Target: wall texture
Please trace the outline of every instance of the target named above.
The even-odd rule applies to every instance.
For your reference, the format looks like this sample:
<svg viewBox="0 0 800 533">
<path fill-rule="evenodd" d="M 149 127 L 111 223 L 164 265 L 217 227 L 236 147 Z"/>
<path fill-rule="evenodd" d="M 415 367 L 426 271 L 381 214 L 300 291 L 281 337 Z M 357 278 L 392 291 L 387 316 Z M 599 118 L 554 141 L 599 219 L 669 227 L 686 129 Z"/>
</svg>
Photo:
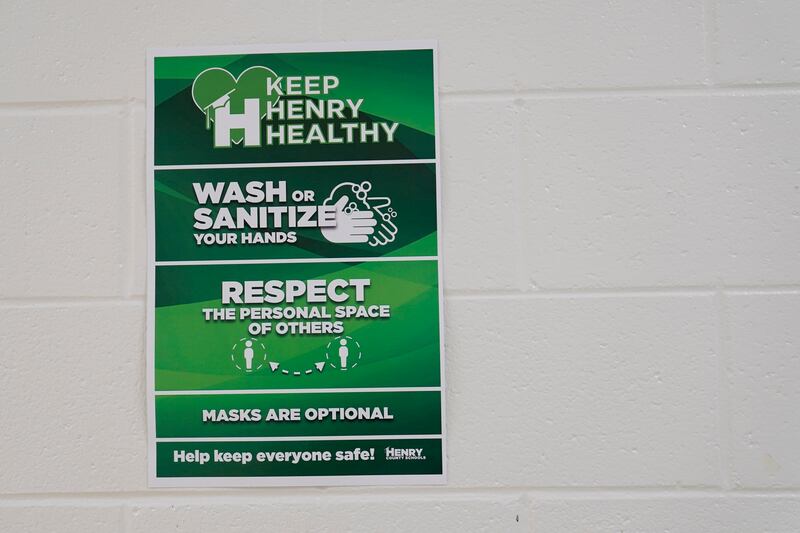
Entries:
<svg viewBox="0 0 800 533">
<path fill-rule="evenodd" d="M 800 530 L 800 71 L 800 6 L 794 1 L 665 0 L 465 2 L 308 0 L 288 2 L 2 2 L 0 77 L 0 351 L 0 531 L 84 532 L 345 531 L 747 532 Z M 449 485 L 437 488 L 367 488 L 216 490 L 149 490 L 146 485 L 144 306 L 145 276 L 145 47 L 435 37 L 440 41 L 447 347 Z"/>
</svg>

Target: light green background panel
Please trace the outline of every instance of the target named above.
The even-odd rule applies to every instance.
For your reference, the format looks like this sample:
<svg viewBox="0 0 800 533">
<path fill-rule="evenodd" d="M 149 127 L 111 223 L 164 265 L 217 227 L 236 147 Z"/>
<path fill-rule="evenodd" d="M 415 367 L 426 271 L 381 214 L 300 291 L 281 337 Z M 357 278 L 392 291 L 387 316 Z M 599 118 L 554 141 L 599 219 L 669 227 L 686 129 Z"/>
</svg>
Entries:
<svg viewBox="0 0 800 533">
<path fill-rule="evenodd" d="M 157 268 L 155 372 L 156 390 L 268 389 L 349 387 L 428 387 L 441 385 L 437 261 L 390 261 L 386 262 L 241 265 L 163 266 Z M 327 303 L 323 305 L 333 318 L 321 321 L 341 323 L 344 331 L 340 334 L 279 335 L 275 331 L 279 322 L 312 322 L 316 320 L 271 320 L 272 330 L 263 336 L 253 335 L 247 329 L 252 320 L 206 321 L 202 309 L 227 308 L 258 307 L 271 307 L 267 304 L 221 305 L 221 285 L 224 280 L 292 280 L 370 279 L 364 302 Z M 341 335 L 352 337 L 352 346 L 361 352 L 358 366 L 345 372 L 336 370 L 336 355 L 328 344 Z M 337 305 L 387 305 L 390 309 L 390 318 L 334 318 Z M 244 372 L 236 366 L 242 350 L 242 339 L 252 338 L 257 341 L 255 359 L 264 366 L 252 372 Z M 281 304 L 280 308 L 318 306 L 302 298 L 291 304 Z M 269 362 L 280 364 L 279 370 L 273 370 Z M 320 362 L 326 363 L 322 371 L 315 370 Z"/>
</svg>

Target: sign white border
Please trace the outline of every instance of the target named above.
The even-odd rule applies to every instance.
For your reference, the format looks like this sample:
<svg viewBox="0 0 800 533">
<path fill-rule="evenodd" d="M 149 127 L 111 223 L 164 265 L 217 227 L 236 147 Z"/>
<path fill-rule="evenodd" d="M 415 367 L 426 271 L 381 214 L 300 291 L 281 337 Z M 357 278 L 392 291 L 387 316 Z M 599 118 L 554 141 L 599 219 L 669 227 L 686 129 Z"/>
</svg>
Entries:
<svg viewBox="0 0 800 533">
<path fill-rule="evenodd" d="M 444 484 L 447 480 L 447 463 L 445 401 L 444 303 L 442 255 L 441 171 L 438 78 L 438 43 L 434 40 L 414 41 L 303 43 L 182 48 L 150 48 L 147 53 L 146 99 L 147 115 L 147 216 L 148 232 L 147 255 L 147 319 L 146 323 L 147 367 L 148 484 L 152 488 L 177 487 L 208 487 L 317 486 L 390 485 L 419 485 Z M 439 313 L 440 363 L 441 435 L 427 435 L 431 438 L 441 438 L 442 474 L 418 475 L 393 475 L 242 477 L 156 477 L 155 385 L 155 226 L 154 183 L 156 167 L 154 161 L 154 61 L 157 57 L 283 53 L 367 51 L 420 50 L 430 49 L 433 53 L 434 116 L 435 160 L 308 162 L 273 165 L 275 166 L 332 166 L 358 164 L 435 163 L 436 173 L 437 235 L 437 252 Z M 235 165 L 240 167 L 264 167 L 263 163 Z M 328 389 L 307 389 L 302 392 L 332 392 Z M 348 258 L 336 258 L 337 262 L 348 262 Z M 349 258 L 349 261 L 360 261 L 364 258 Z M 360 439 L 365 437 L 356 435 L 348 438 Z M 371 435 L 365 438 L 376 439 L 380 436 Z M 191 439 L 195 442 L 201 442 L 205 439 Z"/>
</svg>

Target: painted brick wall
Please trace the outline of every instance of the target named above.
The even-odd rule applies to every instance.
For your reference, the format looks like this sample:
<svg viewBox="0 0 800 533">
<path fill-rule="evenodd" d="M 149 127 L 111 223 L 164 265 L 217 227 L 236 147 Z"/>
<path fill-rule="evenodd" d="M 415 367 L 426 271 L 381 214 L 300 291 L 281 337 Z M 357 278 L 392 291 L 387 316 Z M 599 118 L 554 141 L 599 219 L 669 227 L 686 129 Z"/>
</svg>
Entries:
<svg viewBox="0 0 800 533">
<path fill-rule="evenodd" d="M 800 6 L 795 1 L 573 0 L 494 2 L 412 0 L 392 3 L 333 0 L 202 2 L 3 2 L 0 74 L 0 411 L 0 531 L 85 532 L 348 531 L 723 532 L 800 531 L 800 39 Z M 440 42 L 450 483 L 445 487 L 218 490 L 149 490 L 146 485 L 144 306 L 145 277 L 144 108 L 146 46 L 436 38 Z"/>
</svg>

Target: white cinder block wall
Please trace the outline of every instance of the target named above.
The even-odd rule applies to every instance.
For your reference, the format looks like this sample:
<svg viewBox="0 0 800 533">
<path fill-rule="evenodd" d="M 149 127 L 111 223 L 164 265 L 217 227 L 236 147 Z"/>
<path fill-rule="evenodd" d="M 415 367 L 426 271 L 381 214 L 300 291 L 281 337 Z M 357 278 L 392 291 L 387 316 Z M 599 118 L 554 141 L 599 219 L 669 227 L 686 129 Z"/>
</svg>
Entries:
<svg viewBox="0 0 800 533">
<path fill-rule="evenodd" d="M 467 2 L 306 0 L 289 2 L 4 2 L 0 7 L 0 147 L 0 507 L 0 532 L 73 532 L 359 531 L 716 532 L 800 531 L 800 36 L 800 4 L 794 1 L 668 0 Z M 149 490 L 146 485 L 144 306 L 145 276 L 145 47 L 341 40 L 375 40 L 437 38 L 440 43 L 447 346 L 449 484 L 445 487 L 218 490 Z"/>
</svg>

